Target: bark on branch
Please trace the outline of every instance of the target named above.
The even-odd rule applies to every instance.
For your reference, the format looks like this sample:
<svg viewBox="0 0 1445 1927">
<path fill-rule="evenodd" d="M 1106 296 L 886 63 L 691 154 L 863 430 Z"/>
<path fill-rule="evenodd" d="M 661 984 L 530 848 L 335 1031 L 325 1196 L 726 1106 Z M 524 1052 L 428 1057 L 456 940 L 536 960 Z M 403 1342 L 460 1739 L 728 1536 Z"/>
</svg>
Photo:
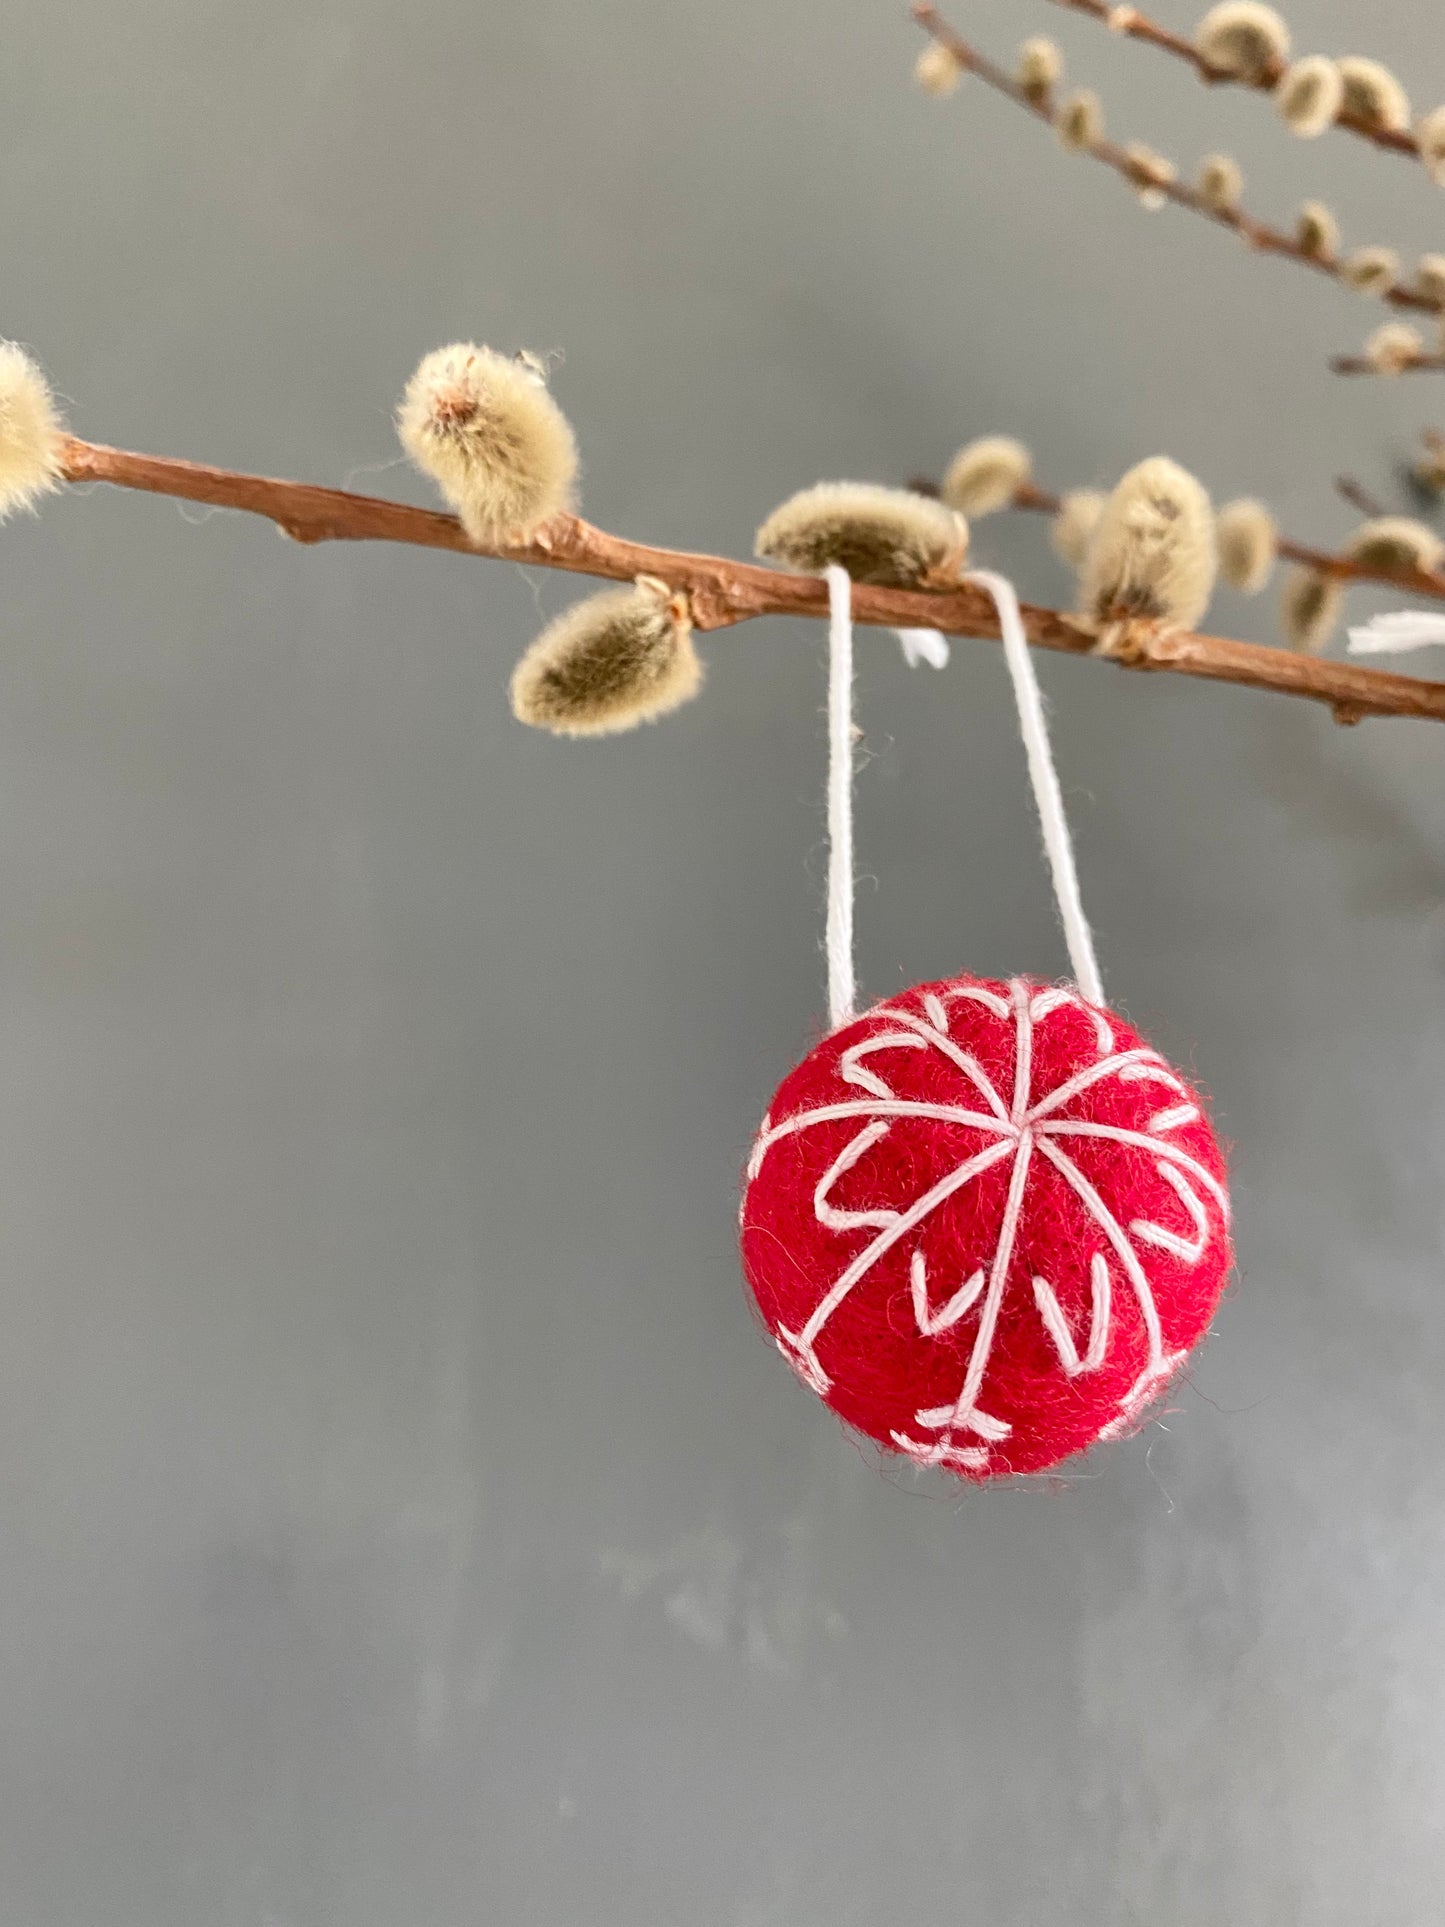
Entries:
<svg viewBox="0 0 1445 1927">
<path fill-rule="evenodd" d="M 492 557 L 614 581 L 649 574 L 688 594 L 697 627 L 712 631 L 763 615 L 822 617 L 828 612 L 826 583 L 728 559 L 646 546 L 607 533 L 573 516 L 558 517 L 524 543 L 479 550 L 452 516 L 338 490 L 150 456 L 67 438 L 61 471 L 70 482 L 103 482 L 166 496 L 245 511 L 268 519 L 296 541 L 379 540 Z M 1325 704 L 1342 724 L 1381 714 L 1445 721 L 1445 684 L 1233 640 L 1132 626 L 1126 645 L 1103 658 L 1095 636 L 1060 612 L 1024 604 L 1025 631 L 1035 647 L 1117 661 L 1122 667 L 1169 672 L 1299 696 Z M 998 639 L 998 623 L 992 600 L 967 583 L 943 591 L 907 591 L 857 585 L 854 601 L 859 622 L 886 627 L 932 627 L 957 636 Z"/>
</svg>

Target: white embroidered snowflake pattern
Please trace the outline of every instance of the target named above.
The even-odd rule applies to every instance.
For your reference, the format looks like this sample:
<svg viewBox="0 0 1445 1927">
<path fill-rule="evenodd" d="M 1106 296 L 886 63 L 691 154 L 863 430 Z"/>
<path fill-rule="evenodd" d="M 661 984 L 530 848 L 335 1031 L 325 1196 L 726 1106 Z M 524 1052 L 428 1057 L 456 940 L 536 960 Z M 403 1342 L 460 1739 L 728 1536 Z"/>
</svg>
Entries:
<svg viewBox="0 0 1445 1927">
<path fill-rule="evenodd" d="M 1120 1049 L 1106 1016 L 1069 989 L 1010 982 L 1005 996 L 984 984 L 958 983 L 925 992 L 920 1012 L 889 1002 L 866 1014 L 880 1026 L 839 1053 L 836 1076 L 851 1094 L 776 1121 L 765 1117 L 747 1169 L 751 1184 L 775 1143 L 818 1124 L 856 1118 L 859 1128 L 819 1178 L 812 1197 L 817 1224 L 838 1235 L 868 1229 L 876 1234 L 838 1271 L 799 1330 L 776 1329 L 777 1344 L 800 1377 L 821 1395 L 833 1384 L 817 1353 L 818 1340 L 840 1307 L 886 1254 L 912 1237 L 908 1282 L 917 1331 L 927 1339 L 948 1331 L 978 1307 L 977 1322 L 961 1387 L 953 1401 L 916 1410 L 910 1429 L 891 1432 L 893 1445 L 921 1463 L 981 1472 L 1013 1428 L 982 1404 L 1031 1169 L 1038 1158 L 1048 1162 L 1072 1192 L 1098 1241 L 1089 1261 L 1091 1301 L 1087 1338 L 1077 1339 L 1048 1278 L 1032 1278 L 1033 1304 L 1070 1379 L 1098 1370 L 1108 1357 L 1115 1292 L 1132 1292 L 1147 1340 L 1147 1361 L 1098 1438 L 1115 1437 L 1132 1429 L 1182 1361 L 1183 1352 L 1167 1352 L 1155 1295 L 1141 1254 L 1152 1246 L 1192 1268 L 1229 1226 L 1229 1197 L 1214 1173 L 1170 1137 L 1202 1115 L 1188 1091 L 1156 1051 L 1144 1046 Z M 834 1186 L 905 1117 L 968 1126 L 988 1140 L 902 1208 L 842 1209 L 831 1200 Z M 932 1213 L 990 1169 L 1010 1166 L 1006 1199 L 993 1251 L 943 1304 L 932 1300 L 921 1233 Z M 1175 1223 L 1137 1218 L 1123 1225 L 1070 1152 L 1070 1145 L 1092 1137 L 1147 1152 L 1180 1209 Z M 1097 1057 L 1038 1097 L 1031 1090 L 1036 1029 L 1064 1007 L 1085 1014 L 1093 1026 Z M 949 1006 L 962 1000 L 979 1005 L 1013 1030 L 1014 1076 L 1007 1102 L 979 1061 L 950 1032 Z M 881 1070 L 886 1052 L 931 1051 L 946 1059 L 960 1081 L 960 1102 L 925 1102 L 898 1095 Z M 1070 1109 L 1085 1092 L 1106 1080 L 1157 1087 L 1163 1100 L 1139 1131 L 1074 1115 Z"/>
</svg>

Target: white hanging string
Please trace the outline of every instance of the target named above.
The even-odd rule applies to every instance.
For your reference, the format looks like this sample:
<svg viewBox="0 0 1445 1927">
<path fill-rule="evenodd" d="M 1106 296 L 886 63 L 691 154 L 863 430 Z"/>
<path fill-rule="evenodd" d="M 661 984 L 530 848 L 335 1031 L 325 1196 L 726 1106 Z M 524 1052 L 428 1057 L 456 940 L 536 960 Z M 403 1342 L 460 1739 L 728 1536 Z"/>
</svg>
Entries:
<svg viewBox="0 0 1445 1927">
<path fill-rule="evenodd" d="M 828 770 L 827 811 L 829 854 L 826 929 L 829 1019 L 835 1029 L 855 1013 L 856 985 L 853 949 L 854 881 L 852 794 L 853 768 L 853 646 L 850 578 L 840 566 L 830 565 L 825 572 L 829 594 Z M 1071 839 L 1049 743 L 1043 706 L 1016 594 L 1007 579 L 990 571 L 973 571 L 965 579 L 986 590 L 996 608 L 1057 906 L 1076 983 L 1089 1003 L 1103 1005 L 1104 994 L 1090 929 L 1083 911 Z"/>
<path fill-rule="evenodd" d="M 829 1020 L 833 1029 L 849 1019 L 855 1012 L 856 985 L 853 949 L 854 878 L 852 794 L 853 775 L 853 645 L 850 578 L 843 568 L 835 564 L 825 570 L 829 595 L 828 768 L 827 813 L 829 852 L 826 926 Z"/>
<path fill-rule="evenodd" d="M 990 596 L 998 613 L 1006 662 L 1010 673 L 1029 772 L 1069 958 L 1078 987 L 1089 1002 L 1101 1006 L 1105 999 L 1090 929 L 1083 910 L 1072 845 L 1059 783 L 1051 752 L 1042 702 L 1016 594 L 1009 580 L 991 571 L 973 571 L 963 579 L 981 586 Z"/>
</svg>

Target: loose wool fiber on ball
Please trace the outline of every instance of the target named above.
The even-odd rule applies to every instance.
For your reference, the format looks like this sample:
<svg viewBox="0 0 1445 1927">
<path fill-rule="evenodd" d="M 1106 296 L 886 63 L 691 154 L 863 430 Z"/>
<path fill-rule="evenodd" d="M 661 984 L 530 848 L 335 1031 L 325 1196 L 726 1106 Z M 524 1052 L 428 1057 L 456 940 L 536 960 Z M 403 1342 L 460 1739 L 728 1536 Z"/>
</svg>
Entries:
<svg viewBox="0 0 1445 1927">
<path fill-rule="evenodd" d="M 1198 1094 L 1116 1014 L 1087 1004 L 1073 988 L 961 978 L 917 987 L 845 1023 L 821 1042 L 782 1082 L 752 1150 L 741 1212 L 742 1261 L 760 1316 L 794 1370 L 843 1420 L 888 1449 L 976 1480 L 1048 1469 L 1098 1441 L 1135 1431 L 1208 1326 L 1232 1264 L 1224 1160 Z"/>
</svg>

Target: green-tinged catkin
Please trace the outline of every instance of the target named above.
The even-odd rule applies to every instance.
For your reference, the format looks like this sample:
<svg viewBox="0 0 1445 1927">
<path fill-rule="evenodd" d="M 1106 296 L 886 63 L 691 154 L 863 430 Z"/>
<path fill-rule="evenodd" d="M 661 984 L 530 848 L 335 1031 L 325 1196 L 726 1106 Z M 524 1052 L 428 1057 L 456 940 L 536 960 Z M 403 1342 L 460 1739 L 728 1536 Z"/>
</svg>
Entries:
<svg viewBox="0 0 1445 1927">
<path fill-rule="evenodd" d="M 570 607 L 549 624 L 518 662 L 511 681 L 512 710 L 519 720 L 558 735 L 577 737 L 619 733 L 672 711 L 698 694 L 703 670 L 694 650 L 686 598 L 653 578 L 641 577 L 634 587 L 604 591 Z"/>
<path fill-rule="evenodd" d="M 884 586 L 911 587 L 956 571 L 966 551 L 968 535 L 966 520 L 941 501 L 906 490 L 865 483 L 819 483 L 794 495 L 773 511 L 758 530 L 754 549 L 759 557 L 805 574 L 819 574 L 830 564 L 840 565 L 854 581 Z"/>
</svg>

